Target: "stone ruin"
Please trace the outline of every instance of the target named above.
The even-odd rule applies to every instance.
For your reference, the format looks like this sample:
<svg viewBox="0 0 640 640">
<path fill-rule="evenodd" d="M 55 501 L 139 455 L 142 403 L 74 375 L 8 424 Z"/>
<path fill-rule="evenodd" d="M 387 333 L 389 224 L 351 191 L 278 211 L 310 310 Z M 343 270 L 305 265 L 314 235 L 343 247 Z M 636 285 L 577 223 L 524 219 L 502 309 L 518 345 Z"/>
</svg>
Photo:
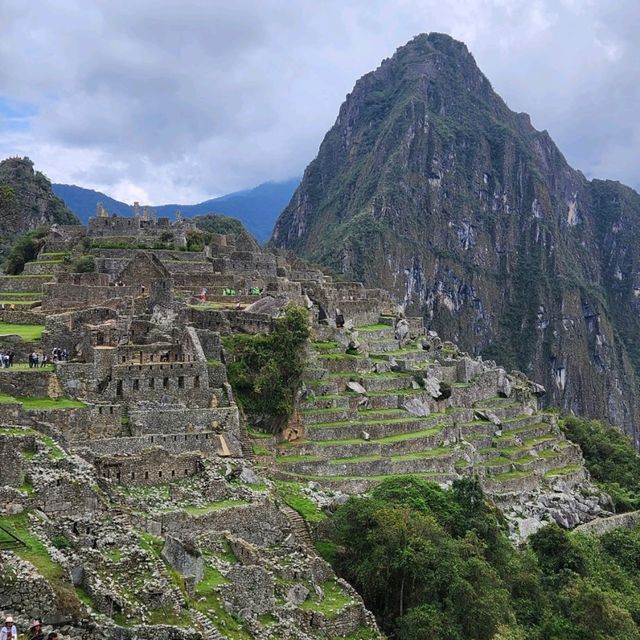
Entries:
<svg viewBox="0 0 640 640">
<path fill-rule="evenodd" d="M 49 584 L 40 577 L 41 566 L 20 548 L 0 550 L 11 581 L 0 589 L 0 602 L 25 625 L 28 617 L 38 616 L 67 638 L 224 638 L 227 630 L 242 638 L 329 638 L 358 632 L 363 639 L 380 637 L 375 622 L 360 598 L 315 552 L 295 514 L 274 502 L 274 484 L 254 473 L 251 441 L 227 379 L 222 337 L 235 332 L 266 333 L 287 302 L 305 305 L 322 325 L 334 324 L 337 313 L 348 313 L 353 322 L 368 323 L 378 316 L 381 293 L 365 290 L 360 283 L 338 283 L 317 270 L 292 265 L 285 256 L 263 250 L 247 235 L 215 235 L 202 252 L 185 251 L 183 241 L 194 226 L 188 222 L 167 223 L 143 213 L 127 220 L 101 210 L 83 230 L 53 227 L 42 252 L 20 277 L 0 276 L 0 291 L 6 299 L 24 297 L 28 304 L 0 311 L 4 323 L 45 326 L 40 339 L 35 343 L 16 336 L 0 337 L 2 344 L 13 344 L 21 361 L 33 350 L 50 354 L 54 348 L 64 349 L 70 357 L 44 369 L 0 370 L 0 391 L 8 400 L 0 404 L 0 451 L 12 451 L 15 464 L 1 475 L 0 504 L 4 529 L 26 539 L 34 535 L 43 542 L 45 561 L 60 566 L 61 581 Z M 76 252 L 90 252 L 96 263 L 95 273 L 74 273 L 71 269 Z M 174 249 L 147 249 L 165 232 L 173 233 Z M 31 406 L 27 400 L 47 400 L 47 407 Z M 114 239 L 128 248 L 105 248 Z"/>
<path fill-rule="evenodd" d="M 140 210 L 133 218 L 112 217 L 102 208 L 85 229 L 53 227 L 42 252 L 21 277 L 0 277 L 0 293 L 26 301 L 19 309 L 0 309 L 2 322 L 45 326 L 37 350 L 65 349 L 71 357 L 43 370 L 0 369 L 0 453 L 14 452 L 15 465 L 1 471 L 0 506 L 7 529 L 38 536 L 63 578 L 49 584 L 18 547 L 0 552 L 11 579 L 0 587 L 0 601 L 23 621 L 37 615 L 72 638 L 217 638 L 333 638 L 355 634 L 364 639 L 380 637 L 375 622 L 357 594 L 315 552 L 307 523 L 278 499 L 273 479 L 300 483 L 310 500 L 329 511 L 352 493 L 361 493 L 388 476 L 418 475 L 445 485 L 464 475 L 478 475 L 485 490 L 509 515 L 514 537 L 523 537 L 551 519 L 568 528 L 606 514 L 607 499 L 591 484 L 578 448 L 562 437 L 555 413 L 539 410 L 538 399 L 544 390 L 521 374 L 469 356 L 425 329 L 421 318 L 405 318 L 382 291 L 365 289 L 360 283 L 338 281 L 286 254 L 260 248 L 250 236 L 213 234 L 203 251 L 185 251 L 186 236 L 194 229 L 189 221 L 166 222 Z M 310 310 L 313 337 L 308 347 L 305 379 L 291 424 L 277 437 L 251 437 L 227 379 L 223 338 L 234 333 L 265 333 L 290 301 Z M 96 272 L 72 273 L 69 259 L 80 248 L 94 256 Z M 23 357 L 35 344 L 11 335 L 0 339 Z M 149 249 L 163 232 L 173 238 L 173 248 Z M 27 398 L 46 398 L 51 404 L 41 408 Z M 114 239 L 127 247 L 106 246 Z"/>
</svg>

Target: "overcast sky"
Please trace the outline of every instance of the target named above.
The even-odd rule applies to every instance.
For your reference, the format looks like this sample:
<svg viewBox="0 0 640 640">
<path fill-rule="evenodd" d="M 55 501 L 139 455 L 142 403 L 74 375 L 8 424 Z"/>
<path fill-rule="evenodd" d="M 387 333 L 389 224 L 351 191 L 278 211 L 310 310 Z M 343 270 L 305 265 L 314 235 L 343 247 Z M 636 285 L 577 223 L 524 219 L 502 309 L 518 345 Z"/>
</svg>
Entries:
<svg viewBox="0 0 640 640">
<path fill-rule="evenodd" d="M 0 156 L 27 155 L 54 181 L 96 188 L 124 201 L 192 203 L 266 181 L 300 175 L 313 156 L 355 81 L 419 32 L 442 31 L 464 41 L 495 88 L 513 110 L 530 112 L 535 127 L 548 130 L 572 165 L 591 176 L 614 178 L 640 188 L 640 0 L 259 0 L 0 0 Z"/>
</svg>

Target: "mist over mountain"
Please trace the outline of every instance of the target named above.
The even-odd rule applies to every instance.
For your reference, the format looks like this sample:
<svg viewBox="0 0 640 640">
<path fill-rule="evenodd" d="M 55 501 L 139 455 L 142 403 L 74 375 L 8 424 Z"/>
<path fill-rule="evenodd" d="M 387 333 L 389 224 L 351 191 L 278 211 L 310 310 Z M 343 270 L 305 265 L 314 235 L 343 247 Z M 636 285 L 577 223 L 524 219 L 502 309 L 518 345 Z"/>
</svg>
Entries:
<svg viewBox="0 0 640 640">
<path fill-rule="evenodd" d="M 239 191 L 192 205 L 176 204 L 168 204 L 151 206 L 158 216 L 173 217 L 178 209 L 186 217 L 192 217 L 209 213 L 219 213 L 238 218 L 259 242 L 265 242 L 270 237 L 275 221 L 289 201 L 301 178 L 293 178 L 283 182 L 268 182 L 251 189 Z M 109 212 L 127 216 L 133 215 L 132 206 L 114 199 L 103 193 L 74 185 L 53 184 L 53 190 L 80 219 L 84 224 L 95 212 L 97 203 L 101 202 Z"/>
<path fill-rule="evenodd" d="M 534 129 L 527 114 L 511 112 L 479 69 L 466 46 L 446 35 L 434 33 L 417 36 L 372 72 L 362 77 L 347 97 L 294 196 L 276 224 L 271 244 L 286 248 L 349 277 L 388 289 L 409 314 L 423 316 L 428 326 L 471 352 L 523 371 L 548 387 L 547 401 L 567 410 L 608 419 L 633 434 L 638 444 L 640 345 L 640 194 L 617 182 L 588 179 L 570 166 L 547 132 Z"/>
</svg>

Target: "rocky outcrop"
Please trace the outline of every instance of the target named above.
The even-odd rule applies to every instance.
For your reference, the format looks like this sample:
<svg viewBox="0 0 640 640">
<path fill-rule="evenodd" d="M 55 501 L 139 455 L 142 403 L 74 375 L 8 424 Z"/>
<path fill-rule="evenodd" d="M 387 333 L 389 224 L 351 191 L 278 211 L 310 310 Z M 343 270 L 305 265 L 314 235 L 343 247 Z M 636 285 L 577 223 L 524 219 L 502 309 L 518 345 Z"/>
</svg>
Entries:
<svg viewBox="0 0 640 640">
<path fill-rule="evenodd" d="M 546 131 L 536 131 L 526 114 L 513 113 L 493 90 L 464 45 L 442 34 L 419 35 L 355 84 L 292 200 L 276 224 L 271 242 L 364 282 L 385 286 L 410 315 L 423 315 L 427 326 L 471 353 L 491 357 L 507 368 L 518 368 L 547 387 L 547 402 L 577 413 L 603 418 L 625 428 L 640 445 L 640 407 L 635 396 L 640 357 L 634 338 L 640 330 L 640 287 L 638 226 L 640 195 L 618 183 L 588 179 L 570 167 Z"/>
<path fill-rule="evenodd" d="M 6 249 L 15 234 L 46 224 L 78 224 L 78 219 L 52 191 L 51 183 L 43 173 L 34 170 L 33 163 L 29 158 L 10 158 L 0 162 L 0 235 L 2 242 L 0 250 Z"/>
</svg>

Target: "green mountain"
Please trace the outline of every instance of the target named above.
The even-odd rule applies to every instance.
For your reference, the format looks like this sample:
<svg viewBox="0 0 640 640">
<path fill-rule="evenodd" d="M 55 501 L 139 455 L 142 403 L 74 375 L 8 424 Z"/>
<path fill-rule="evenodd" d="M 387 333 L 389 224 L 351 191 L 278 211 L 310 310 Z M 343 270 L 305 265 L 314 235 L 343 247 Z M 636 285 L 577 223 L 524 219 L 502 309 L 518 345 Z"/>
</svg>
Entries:
<svg viewBox="0 0 640 640">
<path fill-rule="evenodd" d="M 571 411 L 607 419 L 625 428 L 640 445 L 638 387 L 640 364 L 640 194 L 614 181 L 587 180 L 582 173 L 571 168 L 546 131 L 536 131 L 526 114 L 512 112 L 492 88 L 464 44 L 442 34 L 420 34 L 356 83 L 287 208 L 276 223 L 271 242 L 368 284 L 386 287 L 410 314 L 422 314 L 428 326 L 469 351 L 519 369 L 548 387 L 547 401 Z"/>
<path fill-rule="evenodd" d="M 211 213 L 218 213 L 237 218 L 262 243 L 270 237 L 275 221 L 289 201 L 300 181 L 300 177 L 281 182 L 270 182 L 261 184 L 251 189 L 236 192 L 192 205 L 171 204 L 152 206 L 157 215 L 172 218 L 178 209 L 186 217 L 199 216 Z M 127 216 L 132 216 L 132 209 L 130 205 L 114 199 L 100 192 L 72 185 L 54 184 L 52 189 L 85 224 L 95 213 L 97 203 L 101 202 L 109 212 Z"/>
<path fill-rule="evenodd" d="M 44 224 L 77 224 L 79 219 L 65 206 L 64 202 L 53 193 L 50 181 L 43 173 L 34 170 L 33 162 L 28 158 L 13 157 L 0 162 L 0 255 L 4 254 L 11 245 L 13 239 L 17 234 Z"/>
</svg>

